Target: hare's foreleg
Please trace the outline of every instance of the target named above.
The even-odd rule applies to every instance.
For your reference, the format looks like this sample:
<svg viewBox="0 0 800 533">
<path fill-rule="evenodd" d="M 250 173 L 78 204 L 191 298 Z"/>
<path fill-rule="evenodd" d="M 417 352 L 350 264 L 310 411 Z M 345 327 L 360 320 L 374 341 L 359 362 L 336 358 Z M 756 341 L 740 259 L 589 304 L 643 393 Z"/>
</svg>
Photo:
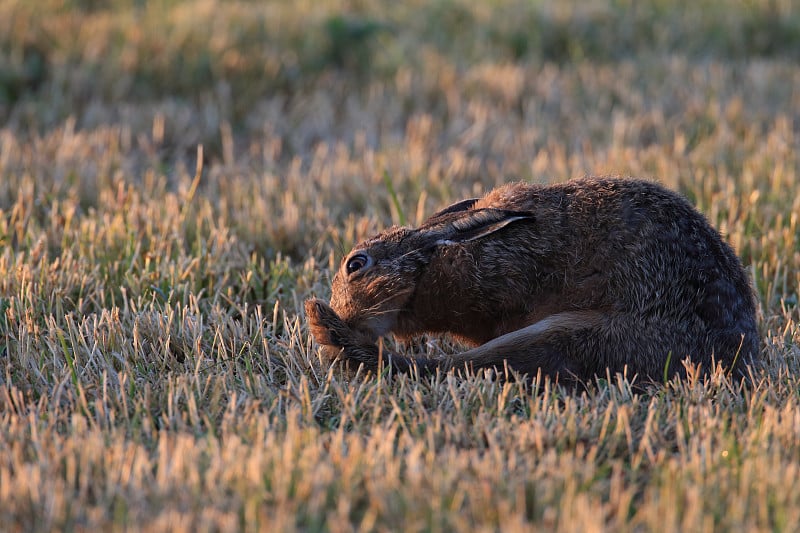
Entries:
<svg viewBox="0 0 800 533">
<path fill-rule="evenodd" d="M 330 359 L 339 358 L 356 364 L 363 364 L 366 370 L 377 371 L 381 364 L 388 366 L 399 372 L 408 372 L 416 368 L 423 374 L 435 371 L 438 365 L 438 361 L 431 359 L 417 359 L 403 356 L 392 352 L 380 346 L 360 332 L 352 328 L 342 321 L 329 305 L 321 300 L 311 299 L 306 302 L 305 307 L 311 332 L 317 342 L 325 346 L 325 351 Z"/>
</svg>

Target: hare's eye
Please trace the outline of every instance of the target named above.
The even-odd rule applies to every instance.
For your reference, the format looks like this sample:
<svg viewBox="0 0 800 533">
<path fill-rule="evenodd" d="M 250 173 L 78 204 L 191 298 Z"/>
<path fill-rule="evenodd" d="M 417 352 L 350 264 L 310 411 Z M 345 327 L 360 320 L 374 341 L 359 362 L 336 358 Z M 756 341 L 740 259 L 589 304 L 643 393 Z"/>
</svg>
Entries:
<svg viewBox="0 0 800 533">
<path fill-rule="evenodd" d="M 369 265 L 370 261 L 369 257 L 363 254 L 354 254 L 347 262 L 346 267 L 346 271 L 348 275 L 352 274 L 364 268 Z"/>
</svg>

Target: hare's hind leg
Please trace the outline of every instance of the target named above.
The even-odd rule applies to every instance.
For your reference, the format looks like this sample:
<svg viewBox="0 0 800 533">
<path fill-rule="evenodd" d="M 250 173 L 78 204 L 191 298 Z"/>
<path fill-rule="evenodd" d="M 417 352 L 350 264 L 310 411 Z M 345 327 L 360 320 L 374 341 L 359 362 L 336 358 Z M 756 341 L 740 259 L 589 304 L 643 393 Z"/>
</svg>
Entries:
<svg viewBox="0 0 800 533">
<path fill-rule="evenodd" d="M 570 380 L 579 379 L 583 380 L 592 378 L 587 373 L 586 363 L 579 356 L 586 331 L 598 328 L 603 322 L 605 314 L 599 311 L 587 310 L 564 312 L 549 316 L 533 324 L 493 339 L 478 347 L 449 357 L 446 361 L 446 365 L 449 369 L 470 368 L 474 369 L 487 368 L 494 368 L 502 371 L 506 364 L 512 369 L 532 377 L 541 371 L 542 375 Z"/>
<path fill-rule="evenodd" d="M 443 359 L 420 357 L 409 357 L 383 349 L 346 325 L 327 304 L 318 300 L 309 300 L 305 305 L 312 333 L 317 341 L 329 347 L 333 355 L 356 364 L 363 364 L 367 370 L 377 371 L 382 363 L 399 372 L 418 372 L 423 375 L 434 373 L 438 370 L 494 368 L 502 372 L 506 363 L 514 370 L 532 377 L 541 371 L 543 375 L 565 379 L 586 379 L 592 377 L 580 355 L 585 352 L 587 334 L 598 328 L 606 316 L 598 311 L 576 311 L 554 314 L 531 325 L 498 337 L 476 348 Z"/>
</svg>

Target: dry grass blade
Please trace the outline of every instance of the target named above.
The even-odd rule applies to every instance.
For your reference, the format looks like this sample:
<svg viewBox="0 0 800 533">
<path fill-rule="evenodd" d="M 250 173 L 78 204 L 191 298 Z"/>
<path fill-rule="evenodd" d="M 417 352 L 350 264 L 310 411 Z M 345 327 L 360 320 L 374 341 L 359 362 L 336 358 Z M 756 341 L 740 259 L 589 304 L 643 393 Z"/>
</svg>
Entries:
<svg viewBox="0 0 800 533">
<path fill-rule="evenodd" d="M 4 0 L 0 10 L 0 529 L 32 531 L 108 529 L 177 530 L 580 530 L 783 531 L 800 524 L 800 307 L 800 140 L 798 107 L 800 19 L 791 2 L 691 3 L 670 0 L 626 6 L 619 2 L 374 2 L 231 2 Z M 515 178 L 541 182 L 587 174 L 615 173 L 655 178 L 687 195 L 736 248 L 753 277 L 766 362 L 741 389 L 720 372 L 690 377 L 640 395 L 624 376 L 608 376 L 580 394 L 563 391 L 542 380 L 501 382 L 489 374 L 356 377 L 325 361 L 309 339 L 301 303 L 311 295 L 326 298 L 342 250 L 406 214 L 422 215 Z M 425 338 L 395 350 L 440 358 L 458 349 L 445 339 Z"/>
</svg>

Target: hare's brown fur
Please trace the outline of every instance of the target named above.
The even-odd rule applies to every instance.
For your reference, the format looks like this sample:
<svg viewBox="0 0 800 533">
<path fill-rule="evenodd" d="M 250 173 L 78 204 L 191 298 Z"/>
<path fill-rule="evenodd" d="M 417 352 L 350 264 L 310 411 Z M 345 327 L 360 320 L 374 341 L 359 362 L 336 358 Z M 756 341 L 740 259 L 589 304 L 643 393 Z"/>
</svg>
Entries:
<svg viewBox="0 0 800 533">
<path fill-rule="evenodd" d="M 424 370 L 470 366 L 476 368 L 509 366 L 521 372 L 590 380 L 593 376 L 624 371 L 645 381 L 682 371 L 681 361 L 687 357 L 709 370 L 714 360 L 739 374 L 759 357 L 754 298 L 741 262 L 715 229 L 681 196 L 651 182 L 611 178 L 586 178 L 549 186 L 515 183 L 493 190 L 483 198 L 461 202 L 434 215 L 417 229 L 394 227 L 354 247 L 333 279 L 331 307 L 315 299 L 305 305 L 316 341 L 337 348 L 343 357 L 372 369 L 378 366 L 377 338 L 390 332 L 403 338 L 423 333 L 447 333 L 478 347 L 445 360 L 411 359 L 394 354 L 383 354 L 383 359 L 402 371 L 415 364 Z"/>
</svg>

